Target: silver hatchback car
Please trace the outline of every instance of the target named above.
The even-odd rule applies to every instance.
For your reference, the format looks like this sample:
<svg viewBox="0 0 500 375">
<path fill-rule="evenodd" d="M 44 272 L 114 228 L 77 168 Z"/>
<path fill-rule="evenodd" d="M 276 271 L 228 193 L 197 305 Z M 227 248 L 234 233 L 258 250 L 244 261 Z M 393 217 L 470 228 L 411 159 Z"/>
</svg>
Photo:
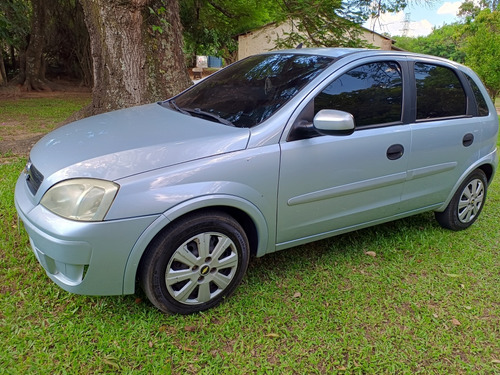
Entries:
<svg viewBox="0 0 500 375">
<path fill-rule="evenodd" d="M 162 311 L 186 314 L 213 308 L 234 291 L 245 273 L 251 254 L 259 257 L 275 251 L 427 211 L 434 211 L 439 224 L 453 230 L 465 229 L 477 219 L 485 203 L 486 193 L 498 164 L 497 148 L 498 116 L 487 92 L 474 72 L 454 62 L 428 56 L 388 51 L 353 49 L 297 49 L 256 55 L 235 63 L 171 99 L 162 102 L 108 113 L 78 121 L 49 133 L 33 148 L 29 161 L 16 186 L 15 198 L 17 210 L 29 235 L 35 255 L 51 279 L 68 292 L 95 295 L 133 294 L 139 284 L 153 304 Z"/>
</svg>

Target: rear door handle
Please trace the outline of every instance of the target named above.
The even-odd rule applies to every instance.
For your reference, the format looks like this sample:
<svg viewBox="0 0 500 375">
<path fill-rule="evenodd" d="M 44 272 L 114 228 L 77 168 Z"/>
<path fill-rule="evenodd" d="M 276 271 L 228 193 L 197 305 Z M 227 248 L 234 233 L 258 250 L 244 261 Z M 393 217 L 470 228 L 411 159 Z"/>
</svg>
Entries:
<svg viewBox="0 0 500 375">
<path fill-rule="evenodd" d="M 474 135 L 472 133 L 468 133 L 466 134 L 465 134 L 462 141 L 463 145 L 463 146 L 468 147 L 474 142 Z"/>
<path fill-rule="evenodd" d="M 388 159 L 391 160 L 396 160 L 402 157 L 404 153 L 404 149 L 403 145 L 399 144 L 394 144 L 389 147 L 386 154 Z"/>
</svg>

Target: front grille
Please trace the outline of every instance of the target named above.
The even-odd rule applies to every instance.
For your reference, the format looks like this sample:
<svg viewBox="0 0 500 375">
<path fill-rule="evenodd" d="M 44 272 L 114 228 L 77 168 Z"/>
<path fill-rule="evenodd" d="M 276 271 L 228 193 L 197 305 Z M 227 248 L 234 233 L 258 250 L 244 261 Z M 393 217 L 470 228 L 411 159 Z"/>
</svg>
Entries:
<svg viewBox="0 0 500 375">
<path fill-rule="evenodd" d="M 28 161 L 28 162 L 25 169 L 26 177 L 26 181 L 29 189 L 34 196 L 37 192 L 40 186 L 43 181 L 44 177 L 31 162 L 32 161 Z"/>
</svg>

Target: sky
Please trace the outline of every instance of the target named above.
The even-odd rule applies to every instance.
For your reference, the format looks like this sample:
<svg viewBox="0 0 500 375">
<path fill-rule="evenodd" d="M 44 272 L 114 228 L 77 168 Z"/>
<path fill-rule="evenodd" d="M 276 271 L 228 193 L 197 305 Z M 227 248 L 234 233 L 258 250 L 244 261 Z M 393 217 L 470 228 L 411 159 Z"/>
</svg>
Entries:
<svg viewBox="0 0 500 375">
<path fill-rule="evenodd" d="M 430 4 L 425 4 L 421 1 L 415 1 L 405 9 L 404 12 L 386 14 L 381 16 L 379 20 L 374 23 L 369 21 L 363 25 L 368 29 L 373 30 L 379 33 L 388 33 L 390 36 L 403 35 L 405 18 L 409 15 L 409 21 L 407 35 L 412 37 L 425 36 L 432 32 L 433 27 L 437 28 L 445 24 L 450 24 L 459 20 L 457 14 L 462 1 L 455 1 L 435 0 Z"/>
</svg>

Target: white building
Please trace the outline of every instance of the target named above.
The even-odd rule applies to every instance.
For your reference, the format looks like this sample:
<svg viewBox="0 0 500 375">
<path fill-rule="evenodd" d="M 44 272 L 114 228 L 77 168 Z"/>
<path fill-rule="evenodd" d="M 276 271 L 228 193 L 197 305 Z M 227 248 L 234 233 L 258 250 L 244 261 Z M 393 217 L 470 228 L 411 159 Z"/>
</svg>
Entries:
<svg viewBox="0 0 500 375">
<path fill-rule="evenodd" d="M 238 35 L 238 60 L 240 60 L 251 55 L 269 51 L 275 49 L 275 39 L 282 38 L 288 33 L 293 32 L 293 26 L 292 22 L 285 22 L 280 24 L 274 23 L 269 24 L 257 29 Z M 364 28 L 362 28 L 362 32 L 360 38 L 366 41 L 375 47 L 384 50 L 399 50 L 397 47 L 393 46 L 394 41 L 390 38 Z"/>
</svg>

